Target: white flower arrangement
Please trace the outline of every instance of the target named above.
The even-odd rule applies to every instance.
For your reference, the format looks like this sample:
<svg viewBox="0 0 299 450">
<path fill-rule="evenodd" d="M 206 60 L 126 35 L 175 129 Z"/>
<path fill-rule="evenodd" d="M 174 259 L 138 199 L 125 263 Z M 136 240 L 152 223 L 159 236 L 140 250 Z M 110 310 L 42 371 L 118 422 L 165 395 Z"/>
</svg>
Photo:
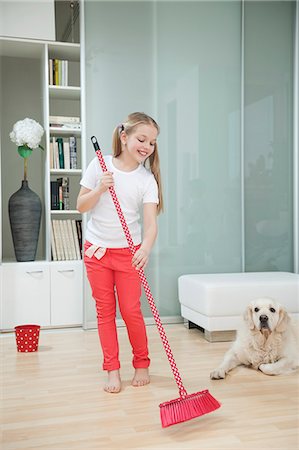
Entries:
<svg viewBox="0 0 299 450">
<path fill-rule="evenodd" d="M 34 120 L 29 118 L 25 118 L 24 120 L 17 121 L 14 125 L 11 133 L 10 134 L 11 141 L 17 144 L 17 146 L 25 146 L 30 149 L 34 149 L 40 147 L 40 142 L 43 135 L 44 131 L 42 127 L 39 123 Z"/>
<path fill-rule="evenodd" d="M 24 180 L 27 180 L 27 159 L 31 154 L 33 149 L 38 148 L 45 150 L 40 144 L 41 139 L 44 133 L 44 130 L 40 124 L 34 120 L 29 118 L 25 118 L 25 119 L 18 121 L 14 124 L 13 129 L 9 135 L 12 142 L 16 143 L 18 147 L 18 152 L 21 157 L 24 158 Z"/>
</svg>

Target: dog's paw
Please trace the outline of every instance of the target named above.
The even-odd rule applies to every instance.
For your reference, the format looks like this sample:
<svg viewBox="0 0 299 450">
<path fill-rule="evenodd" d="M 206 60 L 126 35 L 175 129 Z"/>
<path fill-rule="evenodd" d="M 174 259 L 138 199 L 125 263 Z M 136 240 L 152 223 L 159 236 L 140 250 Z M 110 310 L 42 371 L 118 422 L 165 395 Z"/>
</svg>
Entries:
<svg viewBox="0 0 299 450">
<path fill-rule="evenodd" d="M 217 369 L 215 370 L 210 373 L 210 377 L 212 380 L 223 379 L 225 378 L 226 374 L 225 370 L 221 369 Z"/>
<path fill-rule="evenodd" d="M 275 374 L 273 372 L 273 364 L 260 364 L 259 366 L 259 370 L 263 372 L 263 373 L 267 375 L 271 375 Z"/>
</svg>

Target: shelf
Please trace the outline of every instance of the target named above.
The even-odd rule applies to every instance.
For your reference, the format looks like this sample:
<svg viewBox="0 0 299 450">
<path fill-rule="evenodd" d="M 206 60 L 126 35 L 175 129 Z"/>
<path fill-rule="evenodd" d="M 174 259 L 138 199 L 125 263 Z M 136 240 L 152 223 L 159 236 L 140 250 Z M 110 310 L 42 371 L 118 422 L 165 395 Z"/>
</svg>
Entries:
<svg viewBox="0 0 299 450">
<path fill-rule="evenodd" d="M 70 100 L 68 99 L 75 100 L 80 100 L 81 88 L 76 86 L 65 86 L 49 85 L 49 92 L 50 98 L 54 98 L 65 99 Z"/>
<path fill-rule="evenodd" d="M 75 210 L 51 210 L 51 215 L 71 215 L 75 214 L 77 215 L 81 215 L 81 213 L 79 211 Z"/>
<path fill-rule="evenodd" d="M 60 175 L 58 174 L 65 175 L 81 175 L 82 171 L 82 169 L 51 169 L 50 172 L 51 175 Z"/>
<path fill-rule="evenodd" d="M 48 261 L 44 259 L 37 259 L 33 261 L 26 261 L 24 262 L 16 261 L 16 259 L 12 257 L 10 258 L 6 258 L 2 260 L 2 267 L 6 265 L 11 265 L 15 264 L 18 267 L 23 267 L 29 264 L 30 265 L 39 264 L 43 264 L 47 265 L 48 263 Z"/>
<path fill-rule="evenodd" d="M 53 135 L 69 135 L 80 136 L 81 134 L 81 129 L 63 128 L 53 127 L 49 127 L 50 134 Z"/>
<path fill-rule="evenodd" d="M 43 41 L 33 41 L 25 39 L 18 39 L 6 37 L 0 37 L 0 55 L 5 56 L 23 58 L 27 58 L 40 59 L 43 53 L 44 45 Z"/>
<path fill-rule="evenodd" d="M 61 42 L 57 42 L 34 39 L 17 38 L 0 36 L 0 55 L 5 56 L 27 58 L 40 58 L 46 45 L 48 46 L 49 52 L 49 58 L 55 57 L 56 58 L 67 59 L 73 61 L 80 61 L 80 44 Z"/>
</svg>

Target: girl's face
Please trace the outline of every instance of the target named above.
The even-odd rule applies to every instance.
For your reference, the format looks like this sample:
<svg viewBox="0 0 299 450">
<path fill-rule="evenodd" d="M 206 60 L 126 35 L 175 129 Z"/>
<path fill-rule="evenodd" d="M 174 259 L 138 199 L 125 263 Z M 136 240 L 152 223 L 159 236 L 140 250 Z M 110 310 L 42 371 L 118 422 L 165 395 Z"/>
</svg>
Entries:
<svg viewBox="0 0 299 450">
<path fill-rule="evenodd" d="M 154 151 L 158 132 L 155 126 L 146 124 L 141 124 L 136 127 L 132 133 L 128 135 L 123 131 L 121 139 L 123 144 L 127 144 L 124 147 L 128 152 L 133 159 L 139 164 L 144 162 Z"/>
</svg>

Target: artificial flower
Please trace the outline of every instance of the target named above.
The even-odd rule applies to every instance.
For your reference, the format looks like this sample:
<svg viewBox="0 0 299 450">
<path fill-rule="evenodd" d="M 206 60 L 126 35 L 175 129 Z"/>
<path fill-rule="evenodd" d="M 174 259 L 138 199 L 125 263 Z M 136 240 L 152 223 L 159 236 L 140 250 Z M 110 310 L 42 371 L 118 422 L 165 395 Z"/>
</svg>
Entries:
<svg viewBox="0 0 299 450">
<path fill-rule="evenodd" d="M 40 124 L 34 120 L 29 118 L 25 118 L 25 119 L 18 121 L 14 124 L 13 129 L 10 134 L 10 138 L 12 142 L 16 143 L 18 147 L 18 152 L 20 156 L 24 158 L 24 179 L 27 180 L 27 159 L 31 154 L 33 149 L 38 148 L 44 149 L 40 144 L 41 139 L 44 133 L 44 130 Z"/>
</svg>

